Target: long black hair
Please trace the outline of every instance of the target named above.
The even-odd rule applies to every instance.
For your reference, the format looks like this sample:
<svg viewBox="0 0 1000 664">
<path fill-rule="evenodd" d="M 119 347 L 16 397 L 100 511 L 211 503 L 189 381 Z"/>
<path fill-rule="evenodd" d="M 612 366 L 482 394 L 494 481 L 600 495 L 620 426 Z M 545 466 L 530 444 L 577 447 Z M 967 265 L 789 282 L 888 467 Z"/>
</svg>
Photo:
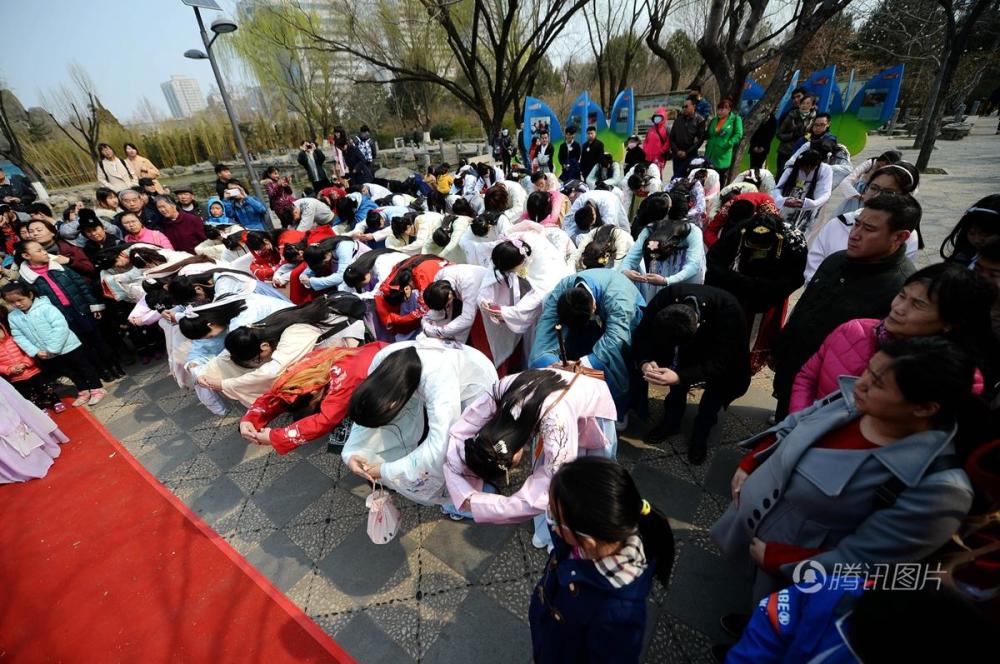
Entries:
<svg viewBox="0 0 1000 664">
<path fill-rule="evenodd" d="M 539 222 L 548 217 L 552 212 L 552 202 L 549 192 L 545 191 L 535 191 L 530 194 L 527 199 L 526 206 L 527 218 L 532 221 Z"/>
<path fill-rule="evenodd" d="M 487 211 L 475 217 L 470 224 L 470 228 L 473 234 L 478 237 L 485 237 L 488 235 L 490 228 L 496 226 L 502 213 L 494 211 L 488 210 Z"/>
<path fill-rule="evenodd" d="M 174 301 L 178 304 L 186 305 L 195 301 L 198 297 L 196 288 L 200 288 L 204 291 L 206 300 L 213 300 L 215 281 L 218 275 L 230 274 L 245 278 L 249 276 L 247 273 L 227 268 L 215 268 L 198 274 L 186 276 L 177 275 L 170 280 L 167 287 Z"/>
<path fill-rule="evenodd" d="M 632 535 L 639 534 L 646 558 L 656 562 L 656 576 L 664 586 L 669 582 L 675 551 L 673 534 L 666 516 L 651 505 L 644 511 L 644 501 L 633 479 L 625 468 L 609 459 L 598 457 L 580 457 L 561 466 L 552 479 L 550 486 L 550 511 L 555 511 L 560 524 L 574 533 L 585 534 L 601 542 L 622 542 Z"/>
<path fill-rule="evenodd" d="M 645 227 L 667 218 L 673 205 L 671 193 L 667 192 L 656 192 L 650 194 L 641 202 L 631 225 L 630 233 L 635 240 Z M 684 204 L 685 215 L 687 208 L 687 203 L 685 199 Z"/>
<path fill-rule="evenodd" d="M 669 221 L 655 227 L 646 240 L 642 248 L 642 252 L 647 268 L 652 260 L 663 261 L 686 246 L 686 241 L 691 231 L 691 224 L 686 221 Z"/>
<path fill-rule="evenodd" d="M 210 324 L 227 327 L 236 316 L 247 308 L 245 300 L 238 298 L 198 312 L 195 317 L 181 317 L 178 322 L 180 332 L 187 338 L 193 340 L 202 339 L 208 336 L 210 332 Z"/>
<path fill-rule="evenodd" d="M 494 274 L 499 281 L 502 277 L 505 283 L 507 283 L 507 273 L 522 265 L 532 253 L 532 249 L 526 242 L 520 241 L 521 247 L 519 248 L 512 240 L 505 240 L 495 245 L 491 253 L 491 260 L 493 264 Z"/>
<path fill-rule="evenodd" d="M 334 293 L 321 296 L 307 303 L 274 312 L 258 322 L 248 326 L 242 326 L 228 333 L 225 339 L 225 347 L 236 364 L 246 367 L 248 363 L 260 354 L 260 344 L 267 343 L 273 348 L 277 346 L 283 333 L 291 326 L 297 324 L 311 325 L 326 330 L 331 326 L 331 316 L 339 314 L 354 319 L 359 319 L 364 316 L 365 306 L 357 297 L 346 293 Z"/>
<path fill-rule="evenodd" d="M 930 336 L 900 339 L 891 341 L 880 350 L 892 359 L 890 367 L 898 387 L 904 398 L 911 404 L 937 403 L 940 410 L 934 419 L 935 426 L 949 427 L 970 400 L 975 368 L 968 354 L 955 344 L 943 338 Z"/>
<path fill-rule="evenodd" d="M 574 213 L 574 221 L 578 229 L 585 232 L 592 228 L 600 226 L 604 223 L 601 216 L 600 211 L 596 205 L 589 202 L 584 204 Z"/>
<path fill-rule="evenodd" d="M 99 143 L 97 147 L 97 157 L 99 166 L 106 181 L 108 178 L 105 168 L 103 164 L 104 158 L 102 153 L 104 148 L 110 148 L 114 152 L 114 148 L 109 144 L 105 143 Z M 130 178 L 135 177 L 129 168 L 126 161 L 120 157 L 115 152 L 115 157 L 124 167 Z"/>
<path fill-rule="evenodd" d="M 351 396 L 348 407 L 348 416 L 353 422 L 369 428 L 376 428 L 388 424 L 396 417 L 418 388 L 422 372 L 422 363 L 415 348 L 411 346 L 392 353 L 385 357 L 383 361 L 355 390 Z"/>
<path fill-rule="evenodd" d="M 400 253 L 390 248 L 379 248 L 361 254 L 352 264 L 345 269 L 343 277 L 343 281 L 348 287 L 360 292 L 362 286 L 365 278 L 374 268 L 375 263 L 378 258 L 389 253 Z"/>
<path fill-rule="evenodd" d="M 393 235 L 396 239 L 400 240 L 404 239 L 404 231 L 410 226 L 415 224 L 417 215 L 417 212 L 409 212 L 400 216 L 394 217 L 390 222 L 390 227 Z"/>
<path fill-rule="evenodd" d="M 330 238 L 326 238 L 315 244 L 309 245 L 303 250 L 303 259 L 316 276 L 325 276 L 334 271 L 336 262 L 336 246 L 342 242 L 354 242 L 354 238 L 343 235 L 339 235 Z M 327 253 L 331 254 L 330 260 L 326 262 L 325 257 Z"/>
<path fill-rule="evenodd" d="M 398 265 L 395 274 L 389 284 L 390 288 L 384 295 L 385 301 L 392 305 L 400 305 L 405 299 L 403 292 L 404 287 L 411 284 L 413 277 L 413 270 L 425 261 L 439 259 L 438 256 L 431 254 L 419 254 L 405 260 Z"/>
<path fill-rule="evenodd" d="M 583 249 L 580 260 L 585 269 L 600 268 L 613 268 L 616 257 L 616 234 L 620 229 L 613 225 L 604 224 L 598 227 L 591 240 Z"/>
<path fill-rule="evenodd" d="M 1000 194 L 992 194 L 981 199 L 968 209 L 956 225 L 942 243 L 940 250 L 940 255 L 944 260 L 955 261 L 966 265 L 970 264 L 977 252 L 976 248 L 968 241 L 968 232 L 973 226 L 988 230 L 993 236 L 1000 236 Z"/>
<path fill-rule="evenodd" d="M 813 170 L 804 197 L 813 199 L 818 182 L 820 167 L 822 160 L 820 153 L 812 149 L 808 149 L 799 156 L 794 163 L 786 167 L 787 176 L 781 188 L 782 196 L 786 197 L 790 195 L 796 187 L 797 181 L 796 173 L 803 167 L 811 167 Z"/>
<path fill-rule="evenodd" d="M 358 208 L 357 202 L 352 198 L 346 196 L 337 199 L 335 205 L 335 209 L 338 219 L 341 224 L 347 224 L 349 229 L 353 229 L 358 223 L 356 212 Z"/>
<path fill-rule="evenodd" d="M 448 214 L 443 217 L 439 226 L 433 232 L 431 236 L 432 242 L 437 246 L 443 248 L 448 246 L 452 239 L 454 232 L 454 225 L 458 215 L 452 214 Z"/>
<path fill-rule="evenodd" d="M 494 393 L 493 397 L 497 405 L 493 416 L 473 438 L 464 441 L 465 463 L 469 470 L 485 481 L 498 485 L 512 467 L 515 454 L 531 441 L 538 425 L 545 400 L 553 393 L 566 388 L 569 384 L 558 372 L 541 369 L 531 369 L 517 375 L 503 394 Z"/>
</svg>

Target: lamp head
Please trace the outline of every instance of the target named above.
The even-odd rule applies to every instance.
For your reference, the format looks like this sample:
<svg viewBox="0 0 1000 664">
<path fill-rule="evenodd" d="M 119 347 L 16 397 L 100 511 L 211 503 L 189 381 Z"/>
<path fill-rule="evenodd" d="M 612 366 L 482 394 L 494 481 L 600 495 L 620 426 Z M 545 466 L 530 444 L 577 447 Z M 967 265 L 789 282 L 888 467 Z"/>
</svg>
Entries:
<svg viewBox="0 0 1000 664">
<path fill-rule="evenodd" d="M 210 28 L 216 35 L 234 32 L 239 28 L 233 20 L 227 18 L 219 18 L 212 22 Z"/>
<path fill-rule="evenodd" d="M 203 59 L 207 59 L 208 57 L 205 53 L 197 49 L 190 49 L 184 52 L 184 57 L 191 59 L 198 60 Z"/>
</svg>

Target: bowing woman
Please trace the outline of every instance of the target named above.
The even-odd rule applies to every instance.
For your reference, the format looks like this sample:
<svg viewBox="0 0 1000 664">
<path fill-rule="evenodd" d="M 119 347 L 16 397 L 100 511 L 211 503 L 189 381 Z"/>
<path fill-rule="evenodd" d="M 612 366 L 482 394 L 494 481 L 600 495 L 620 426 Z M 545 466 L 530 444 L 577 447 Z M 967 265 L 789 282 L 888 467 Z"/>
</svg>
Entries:
<svg viewBox="0 0 1000 664">
<path fill-rule="evenodd" d="M 249 442 L 260 445 L 270 445 L 280 454 L 286 454 L 298 447 L 332 432 L 344 423 L 349 431 L 350 423 L 346 418 L 349 401 L 356 388 L 366 379 L 374 356 L 389 344 L 382 342 L 374 342 L 355 348 L 335 347 L 315 349 L 281 374 L 268 391 L 255 400 L 241 420 L 239 427 L 241 436 Z M 268 427 L 270 423 L 283 413 L 303 413 L 310 413 L 283 427 Z"/>
<path fill-rule="evenodd" d="M 388 341 L 401 341 L 413 338 L 420 328 L 420 320 L 427 311 L 422 298 L 422 291 L 435 281 L 440 270 L 450 263 L 431 254 L 418 254 L 398 263 L 389 275 L 375 291 L 374 300 L 375 315 L 374 320 L 376 338 Z"/>
<path fill-rule="evenodd" d="M 829 571 L 837 565 L 869 565 L 920 560 L 937 550 L 954 534 L 972 504 L 973 489 L 956 455 L 957 420 L 973 386 L 973 363 L 961 349 L 944 339 L 928 337 L 893 341 L 873 356 L 861 378 L 841 377 L 839 391 L 790 416 L 772 428 L 740 444 L 749 451 L 731 480 L 732 504 L 711 529 L 711 536 L 727 560 L 754 573 L 754 601 L 789 585 L 796 567 L 803 561 L 813 561 Z"/>
<path fill-rule="evenodd" d="M 343 461 L 354 474 L 371 481 L 379 481 L 418 504 L 447 504 L 443 473 L 449 430 L 467 407 L 492 387 L 498 379 L 492 364 L 474 348 L 432 339 L 421 340 L 396 343 L 379 352 L 372 361 L 368 378 L 358 386 L 351 398 L 347 413 L 354 425 L 342 453 Z"/>
<path fill-rule="evenodd" d="M 491 254 L 492 272 L 484 277 L 479 297 L 480 315 L 475 320 L 470 334 L 471 344 L 492 359 L 500 374 L 505 375 L 522 367 L 526 353 L 521 351 L 522 339 L 528 349 L 533 341 L 535 325 L 542 313 L 545 299 L 561 279 L 572 273 L 557 251 L 547 239 L 541 226 L 533 222 L 521 222 L 513 227 L 510 235 L 495 245 Z"/>
<path fill-rule="evenodd" d="M 533 545 L 542 548 L 552 543 L 545 517 L 551 479 L 561 465 L 582 456 L 595 455 L 615 459 L 617 444 L 615 428 L 616 409 L 607 385 L 604 381 L 585 375 L 549 368 L 530 370 L 504 378 L 494 389 L 482 395 L 464 411 L 450 429 L 444 475 L 453 504 L 472 516 L 477 523 L 516 523 L 534 519 Z M 510 472 L 523 463 L 531 468 L 531 474 L 514 494 L 507 496 L 484 491 L 484 485 L 503 486 L 509 483 Z"/>
<path fill-rule="evenodd" d="M 225 336 L 224 344 L 225 350 L 206 364 L 197 380 L 200 386 L 217 391 L 247 407 L 270 388 L 275 379 L 291 365 L 316 347 L 337 346 L 356 346 L 364 340 L 364 303 L 354 295 L 342 293 L 321 296 L 306 304 L 280 310 L 253 324 L 236 328 Z"/>
</svg>

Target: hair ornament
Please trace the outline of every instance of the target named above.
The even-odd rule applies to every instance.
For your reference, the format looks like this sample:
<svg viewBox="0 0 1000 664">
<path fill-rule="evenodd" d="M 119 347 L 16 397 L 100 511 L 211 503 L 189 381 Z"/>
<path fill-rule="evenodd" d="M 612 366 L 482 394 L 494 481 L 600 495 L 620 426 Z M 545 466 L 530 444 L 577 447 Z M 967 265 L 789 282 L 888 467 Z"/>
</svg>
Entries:
<svg viewBox="0 0 1000 664">
<path fill-rule="evenodd" d="M 652 510 L 650 503 L 646 499 L 642 499 L 641 503 L 640 516 L 648 516 L 651 512 L 651 508 Z"/>
</svg>

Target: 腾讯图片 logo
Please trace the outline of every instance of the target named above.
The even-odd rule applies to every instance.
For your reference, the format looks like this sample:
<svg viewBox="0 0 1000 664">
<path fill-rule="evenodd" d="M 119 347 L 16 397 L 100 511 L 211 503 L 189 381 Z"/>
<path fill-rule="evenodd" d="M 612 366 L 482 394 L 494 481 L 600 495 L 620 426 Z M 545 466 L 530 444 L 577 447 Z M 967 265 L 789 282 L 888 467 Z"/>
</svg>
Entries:
<svg viewBox="0 0 1000 664">
<path fill-rule="evenodd" d="M 803 593 L 808 594 L 816 593 L 824 587 L 827 579 L 827 574 L 823 565 L 817 561 L 811 560 L 803 560 L 797 564 L 793 572 L 792 578 L 796 588 Z"/>
</svg>

